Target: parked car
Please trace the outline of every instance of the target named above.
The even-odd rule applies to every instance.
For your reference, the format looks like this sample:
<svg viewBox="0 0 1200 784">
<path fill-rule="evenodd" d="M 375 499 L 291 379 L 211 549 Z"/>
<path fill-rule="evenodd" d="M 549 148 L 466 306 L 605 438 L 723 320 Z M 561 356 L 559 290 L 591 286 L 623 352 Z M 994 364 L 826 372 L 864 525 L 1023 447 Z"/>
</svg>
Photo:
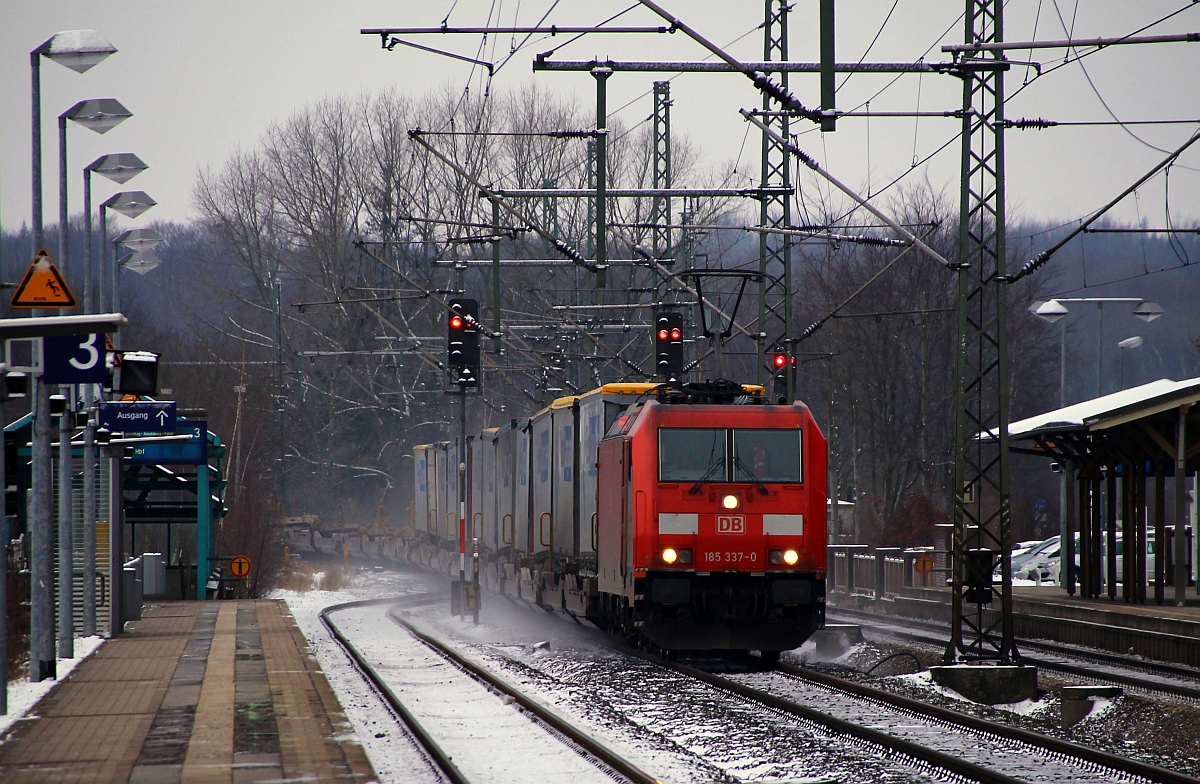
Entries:
<svg viewBox="0 0 1200 784">
<path fill-rule="evenodd" d="M 1019 555 L 1015 554 L 1010 559 L 1013 579 L 1044 581 L 1050 578 L 1049 568 L 1052 561 L 1056 561 L 1059 556 L 1059 536 L 1054 536 L 1039 543 Z M 998 571 L 993 578 L 998 581 L 1002 578 Z"/>
</svg>

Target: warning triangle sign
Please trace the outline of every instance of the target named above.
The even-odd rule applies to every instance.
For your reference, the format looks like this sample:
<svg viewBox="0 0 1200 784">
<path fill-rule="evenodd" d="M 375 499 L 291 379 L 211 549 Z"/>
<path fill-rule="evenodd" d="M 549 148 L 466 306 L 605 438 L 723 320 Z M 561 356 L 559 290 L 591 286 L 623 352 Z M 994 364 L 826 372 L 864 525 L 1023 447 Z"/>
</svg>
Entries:
<svg viewBox="0 0 1200 784">
<path fill-rule="evenodd" d="M 41 249 L 35 256 L 27 272 L 17 288 L 10 302 L 13 308 L 76 308 L 77 301 L 46 249 Z"/>
</svg>

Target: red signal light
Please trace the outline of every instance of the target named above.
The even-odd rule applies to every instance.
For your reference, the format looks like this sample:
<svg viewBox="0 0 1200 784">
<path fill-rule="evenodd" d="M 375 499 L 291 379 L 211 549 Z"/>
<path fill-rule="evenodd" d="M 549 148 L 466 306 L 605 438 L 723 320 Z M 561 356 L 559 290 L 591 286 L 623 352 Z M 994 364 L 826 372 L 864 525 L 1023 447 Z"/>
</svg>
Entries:
<svg viewBox="0 0 1200 784">
<path fill-rule="evenodd" d="M 666 341 L 670 337 L 670 333 L 666 329 L 662 329 L 658 331 L 658 339 L 661 341 Z"/>
<path fill-rule="evenodd" d="M 671 330 L 670 336 L 672 341 L 677 341 L 681 340 L 681 331 L 677 328 Z"/>
<path fill-rule="evenodd" d="M 457 315 L 453 315 L 450 319 L 449 326 L 453 329 L 460 329 L 463 327 L 464 321 L 462 317 Z"/>
<path fill-rule="evenodd" d="M 777 353 L 773 355 L 772 361 L 775 368 L 781 369 L 788 363 L 788 359 L 784 353 Z"/>
</svg>

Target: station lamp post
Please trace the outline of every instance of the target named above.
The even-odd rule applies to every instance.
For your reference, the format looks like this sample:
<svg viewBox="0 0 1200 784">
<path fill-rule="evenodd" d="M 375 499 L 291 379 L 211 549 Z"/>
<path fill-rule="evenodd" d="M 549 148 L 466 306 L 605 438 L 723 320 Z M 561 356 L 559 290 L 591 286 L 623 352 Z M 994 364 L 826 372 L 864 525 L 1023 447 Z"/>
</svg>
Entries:
<svg viewBox="0 0 1200 784">
<path fill-rule="evenodd" d="M 73 590 L 74 538 L 72 490 L 72 462 L 71 437 L 74 426 L 75 401 L 70 401 L 60 420 L 58 519 L 59 538 L 58 550 L 59 603 L 58 608 L 58 658 L 73 658 L 73 644 L 75 613 Z M 58 116 L 59 159 L 59 264 L 62 271 L 67 271 L 69 255 L 68 158 L 67 147 L 67 127 L 69 119 L 99 134 L 105 133 L 133 115 L 114 98 L 82 100 Z M 84 265 L 84 295 L 89 282 L 86 259 Z"/>
<path fill-rule="evenodd" d="M 32 404 L 31 491 L 29 526 L 31 541 L 30 680 L 34 682 L 55 677 L 53 581 L 51 577 L 51 513 L 52 483 L 49 396 L 47 386 L 36 379 Z M 71 30 L 57 33 L 31 51 L 31 221 L 34 246 L 31 256 L 44 246 L 42 183 L 42 154 L 40 68 L 42 56 L 82 74 L 118 50 L 93 30 Z"/>
<path fill-rule="evenodd" d="M 83 169 L 83 190 L 87 251 L 83 267 L 83 294 L 84 314 L 90 313 L 104 304 L 97 296 L 98 282 L 102 280 L 103 271 L 97 269 L 92 211 L 91 174 L 97 173 L 118 184 L 123 184 L 149 167 L 134 153 L 118 153 L 101 156 Z M 83 457 L 83 471 L 84 503 L 83 508 L 84 580 L 82 616 L 82 630 L 85 637 L 96 634 L 95 570 L 96 544 L 97 496 L 95 421 L 90 416 L 84 430 Z M 95 402 L 95 391 L 91 385 L 84 385 L 84 403 L 89 412 Z"/>
<path fill-rule="evenodd" d="M 1125 389 L 1124 376 L 1124 370 L 1123 372 L 1124 362 L 1123 358 L 1126 350 L 1140 347 L 1144 341 L 1141 336 L 1132 336 L 1132 337 L 1122 340 L 1117 343 L 1119 363 L 1119 391 Z"/>
</svg>

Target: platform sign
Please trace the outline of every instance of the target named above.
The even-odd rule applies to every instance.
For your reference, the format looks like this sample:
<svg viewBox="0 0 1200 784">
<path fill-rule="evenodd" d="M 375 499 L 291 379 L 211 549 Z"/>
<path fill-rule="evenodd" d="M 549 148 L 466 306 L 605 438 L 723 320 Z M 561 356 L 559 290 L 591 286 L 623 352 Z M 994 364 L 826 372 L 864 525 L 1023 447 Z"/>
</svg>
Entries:
<svg viewBox="0 0 1200 784">
<path fill-rule="evenodd" d="M 106 401 L 99 404 L 99 425 L 113 432 L 147 434 L 177 434 L 176 420 L 176 401 Z"/>
<path fill-rule="evenodd" d="M 106 336 L 102 333 L 60 336 L 44 336 L 43 341 L 43 381 L 52 384 L 70 384 L 105 383 L 109 377 L 107 362 Z"/>
<path fill-rule="evenodd" d="M 249 558 L 243 555 L 239 555 L 232 558 L 229 565 L 230 574 L 235 578 L 241 579 L 247 577 L 251 570 L 251 562 Z"/>
<path fill-rule="evenodd" d="M 62 275 L 55 265 L 50 255 L 45 249 L 41 249 L 34 257 L 25 275 L 19 284 L 10 302 L 10 306 L 14 308 L 75 308 L 78 303 Z"/>
<path fill-rule="evenodd" d="M 177 420 L 176 425 L 176 434 L 180 435 L 187 434 L 191 436 L 187 441 L 176 441 L 160 443 L 149 443 L 132 445 L 130 454 L 125 459 L 126 464 L 139 465 L 202 465 L 208 462 L 207 439 L 207 420 Z"/>
</svg>

